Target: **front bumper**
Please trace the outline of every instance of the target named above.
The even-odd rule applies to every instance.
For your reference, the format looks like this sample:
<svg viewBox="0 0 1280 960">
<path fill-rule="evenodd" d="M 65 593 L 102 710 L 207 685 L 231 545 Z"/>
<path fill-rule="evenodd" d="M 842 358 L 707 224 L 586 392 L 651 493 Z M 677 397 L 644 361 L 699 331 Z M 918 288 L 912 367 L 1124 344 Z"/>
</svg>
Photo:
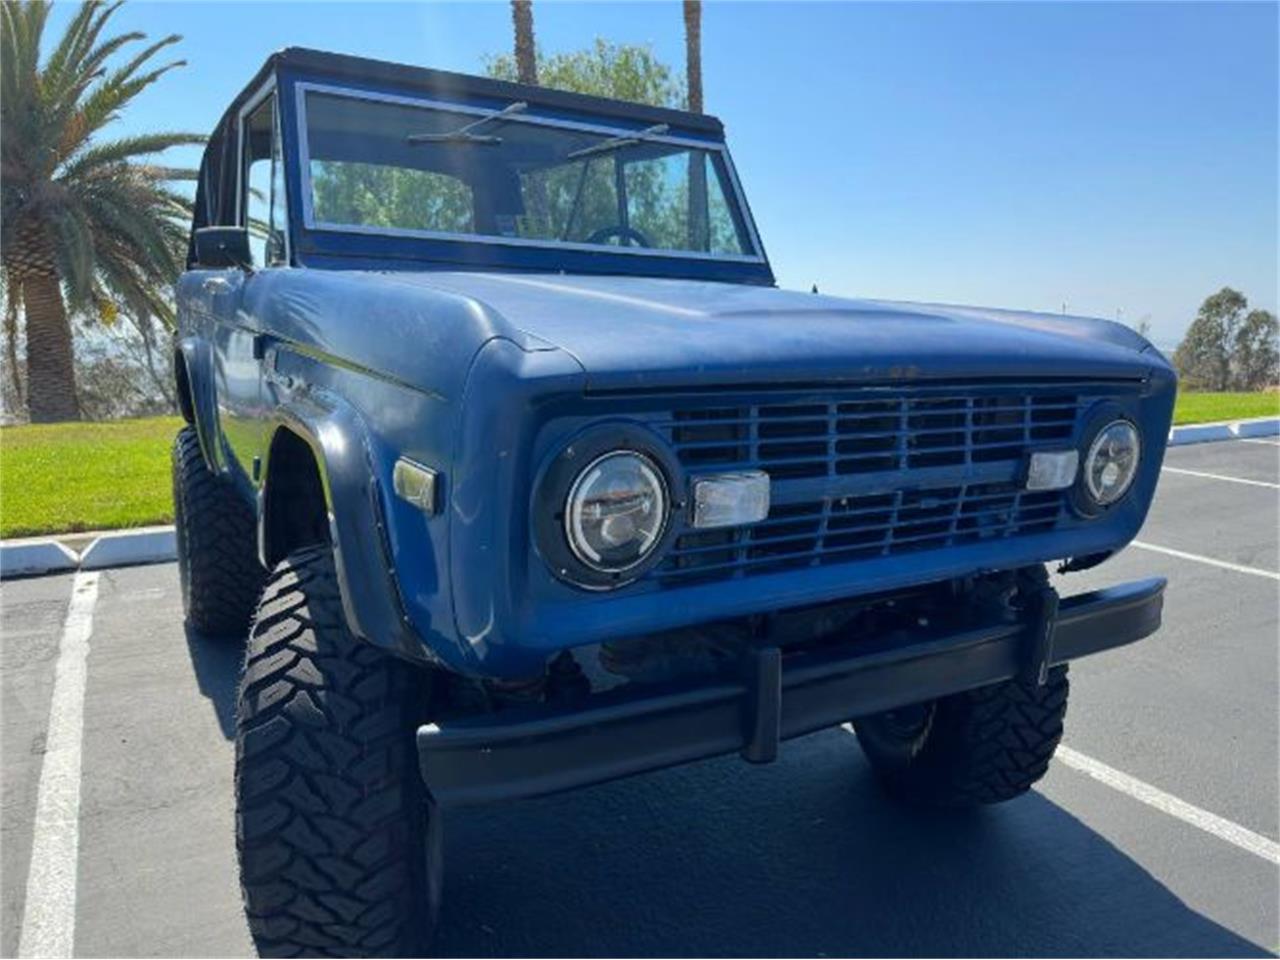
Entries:
<svg viewBox="0 0 1280 960">
<path fill-rule="evenodd" d="M 1150 579 L 1065 598 L 1059 603 L 1050 589 L 1035 615 L 1025 622 L 1003 621 L 956 630 L 919 630 L 787 655 L 774 645 L 755 648 L 744 667 L 742 680 L 626 687 L 594 696 L 583 707 L 544 705 L 421 726 L 417 733 L 421 772 L 435 802 L 448 806 L 543 795 L 738 751 L 751 762 L 772 761 L 780 742 L 873 713 L 1022 676 L 1040 678 L 1048 666 L 1137 641 L 1153 633 L 1160 625 L 1165 580 Z"/>
</svg>

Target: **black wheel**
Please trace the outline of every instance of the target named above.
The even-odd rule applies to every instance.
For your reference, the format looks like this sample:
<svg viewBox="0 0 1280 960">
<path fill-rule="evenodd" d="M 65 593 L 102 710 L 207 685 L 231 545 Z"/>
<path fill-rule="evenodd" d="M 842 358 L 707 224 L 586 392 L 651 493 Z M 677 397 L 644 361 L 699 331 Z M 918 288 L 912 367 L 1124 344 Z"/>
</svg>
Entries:
<svg viewBox="0 0 1280 960">
<path fill-rule="evenodd" d="M 295 552 L 277 566 L 266 585 L 248 646 L 238 700 L 236 758 L 237 842 L 242 890 L 251 933 L 261 956 L 416 956 L 428 942 L 438 908 L 441 846 L 438 815 L 428 803 L 417 767 L 414 733 L 429 711 L 429 674 L 354 638 L 346 629 L 330 548 L 318 545 Z"/>
<path fill-rule="evenodd" d="M 252 509 L 227 483 L 209 470 L 202 456 L 194 427 L 186 426 L 176 436 L 172 454 L 172 470 L 177 556 L 186 622 L 203 634 L 245 636 L 265 576 L 256 554 L 256 526 Z"/>
<path fill-rule="evenodd" d="M 1023 794 L 1044 775 L 1062 735 L 1069 688 L 1065 664 L 1052 669 L 1044 686 L 1016 679 L 853 721 L 859 741 L 881 783 L 894 798 L 915 805 L 958 807 L 1002 802 Z"/>
</svg>

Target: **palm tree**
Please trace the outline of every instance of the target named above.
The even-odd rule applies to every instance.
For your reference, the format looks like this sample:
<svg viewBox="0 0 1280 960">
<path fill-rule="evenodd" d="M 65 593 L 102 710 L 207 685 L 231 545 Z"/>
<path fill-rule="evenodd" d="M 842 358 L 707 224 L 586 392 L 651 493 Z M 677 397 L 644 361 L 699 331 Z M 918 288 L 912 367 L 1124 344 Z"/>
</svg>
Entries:
<svg viewBox="0 0 1280 960">
<path fill-rule="evenodd" d="M 703 113 L 703 101 L 701 59 L 701 0 L 683 0 L 683 10 L 685 31 L 687 91 L 688 109 L 696 113 Z"/>
<path fill-rule="evenodd" d="M 14 359 L 19 310 L 24 314 L 26 330 L 26 403 L 33 423 L 78 419 L 70 315 L 94 313 L 108 323 L 121 311 L 149 329 L 153 317 L 172 322 L 167 289 L 181 269 L 191 202 L 171 185 L 178 180 L 194 180 L 195 173 L 141 161 L 171 147 L 204 142 L 197 134 L 162 132 L 105 140 L 96 139 L 137 94 L 185 60 L 152 66 L 155 54 L 181 39 L 174 34 L 135 50 L 125 62 L 109 68 L 111 57 L 147 37 L 136 31 L 103 38 L 104 28 L 121 3 L 84 2 L 42 63 L 39 51 L 50 7 L 47 0 L 0 3 L 0 241 L 10 362 Z"/>
<path fill-rule="evenodd" d="M 703 113 L 703 98 L 701 64 L 701 0 L 684 0 L 683 7 L 686 48 L 686 67 L 687 109 L 696 113 Z M 695 250 L 706 250 L 709 246 L 709 227 L 707 221 L 707 201 L 706 158 L 701 152 L 691 152 L 689 164 L 688 213 L 689 246 Z"/>
<path fill-rule="evenodd" d="M 514 35 L 514 49 L 519 83 L 538 84 L 535 44 L 533 29 L 532 0 L 511 0 Z"/>
</svg>

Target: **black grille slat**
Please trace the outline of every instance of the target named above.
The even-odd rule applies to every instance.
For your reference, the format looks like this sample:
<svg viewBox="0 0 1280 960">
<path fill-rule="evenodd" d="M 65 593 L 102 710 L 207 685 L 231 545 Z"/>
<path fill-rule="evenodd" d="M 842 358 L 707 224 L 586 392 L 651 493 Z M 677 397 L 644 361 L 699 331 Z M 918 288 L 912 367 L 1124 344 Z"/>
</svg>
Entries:
<svg viewBox="0 0 1280 960">
<path fill-rule="evenodd" d="M 913 396 L 908 390 L 895 397 L 796 402 L 681 410 L 655 425 L 668 432 L 682 462 L 692 467 L 715 466 L 765 469 L 784 478 L 850 474 L 996 462 L 1021 458 L 1029 444 L 1071 439 L 1082 399 L 1074 394 L 1053 393 L 1042 395 L 1026 391 Z"/>
</svg>

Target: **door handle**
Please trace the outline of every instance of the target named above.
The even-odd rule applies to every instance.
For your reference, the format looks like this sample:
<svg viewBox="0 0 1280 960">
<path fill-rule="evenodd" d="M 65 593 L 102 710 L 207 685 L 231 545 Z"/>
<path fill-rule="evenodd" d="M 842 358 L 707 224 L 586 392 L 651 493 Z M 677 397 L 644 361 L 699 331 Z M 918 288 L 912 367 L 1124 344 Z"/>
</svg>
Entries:
<svg viewBox="0 0 1280 960">
<path fill-rule="evenodd" d="M 205 278 L 202 282 L 201 287 L 205 292 L 215 294 L 229 292 L 231 288 L 230 282 L 226 278 L 216 276 Z"/>
</svg>

